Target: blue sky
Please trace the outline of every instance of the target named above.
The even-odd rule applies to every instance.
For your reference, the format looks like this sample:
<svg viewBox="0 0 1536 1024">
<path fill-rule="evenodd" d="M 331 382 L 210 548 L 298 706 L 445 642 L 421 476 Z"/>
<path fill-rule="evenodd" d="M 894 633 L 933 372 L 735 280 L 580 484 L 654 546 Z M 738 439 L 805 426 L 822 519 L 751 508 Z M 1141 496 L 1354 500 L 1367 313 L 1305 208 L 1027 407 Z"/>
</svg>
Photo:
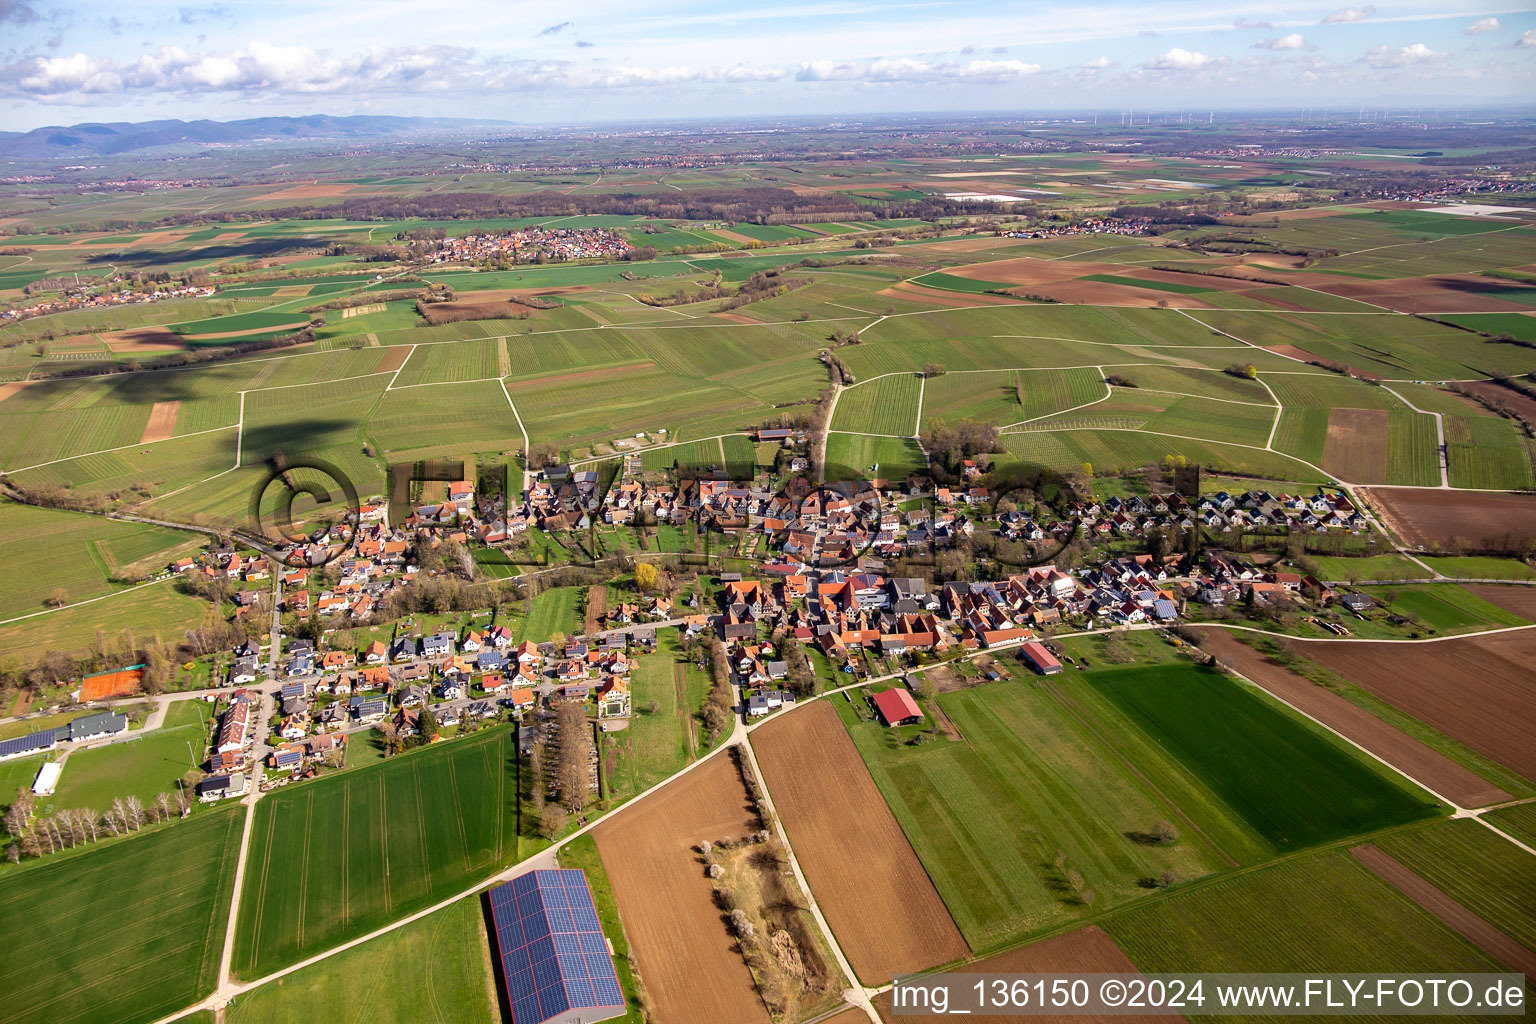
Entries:
<svg viewBox="0 0 1536 1024">
<path fill-rule="evenodd" d="M 0 0 L 0 128 L 14 130 L 81 121 L 319 113 L 400 113 L 550 122 L 663 117 L 972 110 L 1207 109 L 1255 107 L 1507 104 L 1536 97 L 1536 8 L 1490 2 L 1300 4 L 1233 2 L 973 2 L 969 0 L 787 0 L 777 5 L 719 0 L 652 3 L 610 0 L 548 4 L 454 0 L 280 0 L 127 6 L 95 0 Z"/>
</svg>

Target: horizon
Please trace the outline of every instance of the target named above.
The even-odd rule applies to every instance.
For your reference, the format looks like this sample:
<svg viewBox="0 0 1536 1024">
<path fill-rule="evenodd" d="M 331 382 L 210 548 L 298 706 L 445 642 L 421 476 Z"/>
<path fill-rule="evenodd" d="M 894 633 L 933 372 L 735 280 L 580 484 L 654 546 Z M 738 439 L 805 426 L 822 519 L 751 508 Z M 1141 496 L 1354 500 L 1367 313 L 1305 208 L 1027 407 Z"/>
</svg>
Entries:
<svg viewBox="0 0 1536 1024">
<path fill-rule="evenodd" d="M 483 9 L 473 2 L 444 3 L 430 26 L 417 25 L 416 8 L 388 2 L 372 10 L 367 31 L 359 32 L 347 4 L 208 4 L 130 18 L 95 0 L 66 11 L 35 0 L 0 0 L 0 21 L 13 45 L 0 61 L 0 90 L 10 101 L 0 129 L 15 131 L 90 122 L 243 119 L 311 114 L 319 104 L 333 115 L 466 117 L 526 124 L 651 122 L 680 119 L 717 106 L 723 117 L 845 117 L 1034 111 L 1055 115 L 1137 109 L 1259 111 L 1321 106 L 1503 107 L 1527 102 L 1536 84 L 1536 11 L 1493 4 L 1462 11 L 1417 0 L 1392 6 L 1350 3 L 1218 5 L 1201 0 L 1151 7 L 1117 2 L 999 13 L 969 0 L 920 0 L 888 6 L 853 0 L 835 4 L 718 11 L 684 0 L 639 11 L 602 2 L 583 5 L 552 25 L 528 7 Z M 320 41 L 347 35 L 356 42 L 331 45 Z"/>
</svg>

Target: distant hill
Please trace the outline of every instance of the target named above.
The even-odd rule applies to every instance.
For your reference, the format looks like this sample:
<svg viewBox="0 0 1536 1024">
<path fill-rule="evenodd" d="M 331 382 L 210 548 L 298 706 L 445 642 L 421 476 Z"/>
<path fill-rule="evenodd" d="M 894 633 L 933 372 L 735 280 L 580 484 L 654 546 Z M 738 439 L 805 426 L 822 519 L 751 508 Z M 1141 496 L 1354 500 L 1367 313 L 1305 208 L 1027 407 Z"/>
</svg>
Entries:
<svg viewBox="0 0 1536 1024">
<path fill-rule="evenodd" d="M 71 156 L 109 156 L 150 148 L 182 145 L 279 144 L 303 141 L 362 139 L 450 134 L 477 128 L 511 128 L 512 122 L 449 118 L 314 115 L 299 117 L 265 117 L 225 122 L 166 120 L 135 123 L 93 123 L 45 127 L 26 132 L 0 132 L 0 156 L 34 159 Z"/>
</svg>

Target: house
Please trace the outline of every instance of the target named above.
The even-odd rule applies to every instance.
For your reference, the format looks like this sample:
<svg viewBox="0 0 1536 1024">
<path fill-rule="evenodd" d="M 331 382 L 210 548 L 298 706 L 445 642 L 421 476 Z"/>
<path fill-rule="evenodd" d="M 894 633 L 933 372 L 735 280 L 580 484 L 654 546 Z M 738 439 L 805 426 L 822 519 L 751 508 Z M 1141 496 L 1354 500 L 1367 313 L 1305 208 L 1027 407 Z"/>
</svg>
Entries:
<svg viewBox="0 0 1536 1024">
<path fill-rule="evenodd" d="M 387 704 L 383 698 L 353 697 L 350 706 L 360 723 L 378 721 L 383 719 L 387 712 Z"/>
<path fill-rule="evenodd" d="M 535 702 L 534 691 L 530 688 L 514 688 L 507 701 L 514 711 L 524 710 L 533 707 Z"/>
<path fill-rule="evenodd" d="M 1360 592 L 1344 593 L 1339 599 L 1340 603 L 1352 611 L 1363 612 L 1374 606 L 1374 600 L 1370 595 Z"/>
<path fill-rule="evenodd" d="M 1020 656 L 1037 672 L 1042 675 L 1052 675 L 1062 672 L 1062 664 L 1038 641 L 1031 640 L 1024 643 L 1020 649 Z"/>
<path fill-rule="evenodd" d="M 198 802 L 209 803 L 226 798 L 243 796 L 246 784 L 246 776 L 239 774 L 221 774 L 210 776 L 198 782 L 195 787 Z"/>
<path fill-rule="evenodd" d="M 627 679 L 622 676 L 612 676 L 598 689 L 598 714 L 600 718 L 629 717 L 631 710 L 631 696 Z"/>
<path fill-rule="evenodd" d="M 405 708 L 418 707 L 426 703 L 428 696 L 426 690 L 418 685 L 413 684 L 406 687 L 399 700 L 400 707 Z"/>
<path fill-rule="evenodd" d="M 448 700 L 457 700 L 463 697 L 463 689 L 458 681 L 454 680 L 446 680 L 439 688 L 439 693 L 442 698 Z"/>
<path fill-rule="evenodd" d="M 908 692 L 903 689 L 890 689 L 875 695 L 874 700 L 877 712 L 888 727 L 916 724 L 921 721 L 923 717 L 921 710 Z"/>
<path fill-rule="evenodd" d="M 423 638 L 421 642 L 421 656 L 427 658 L 435 658 L 447 656 L 453 652 L 455 641 L 455 635 L 448 633 L 443 633 Z"/>
<path fill-rule="evenodd" d="M 381 641 L 372 641 L 365 650 L 364 659 L 368 665 L 384 665 L 389 659 L 389 648 Z"/>
</svg>

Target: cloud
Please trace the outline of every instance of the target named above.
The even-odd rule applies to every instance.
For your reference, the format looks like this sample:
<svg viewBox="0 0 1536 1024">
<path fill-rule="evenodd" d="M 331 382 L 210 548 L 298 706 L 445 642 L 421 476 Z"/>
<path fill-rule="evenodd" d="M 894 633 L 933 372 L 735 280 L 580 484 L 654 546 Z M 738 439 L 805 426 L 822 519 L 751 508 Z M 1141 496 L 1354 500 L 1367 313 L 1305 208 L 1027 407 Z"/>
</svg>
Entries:
<svg viewBox="0 0 1536 1024">
<path fill-rule="evenodd" d="M 1376 10 L 1373 4 L 1366 4 L 1359 8 L 1346 8 L 1332 13 L 1323 18 L 1320 23 L 1325 25 L 1334 24 L 1353 23 L 1363 21 L 1373 16 Z"/>
<path fill-rule="evenodd" d="M 1399 68 L 1412 66 L 1443 58 L 1445 54 L 1434 51 L 1422 42 L 1416 42 L 1395 50 L 1384 44 L 1373 47 L 1360 59 L 1376 68 Z"/>
<path fill-rule="evenodd" d="M 1098 57 L 1084 62 L 1080 65 L 1081 69 L 1088 71 L 1094 71 L 1106 69 L 1110 67 L 1112 63 L 1107 56 L 1102 55 Z"/>
<path fill-rule="evenodd" d="M 1272 30 L 1274 26 L 1269 21 L 1250 21 L 1244 17 L 1239 17 L 1233 21 L 1233 29 L 1242 30 Z"/>
<path fill-rule="evenodd" d="M 718 84 L 752 84 L 786 79 L 792 73 L 783 67 L 744 65 L 691 67 L 582 67 L 570 61 L 481 58 L 470 48 L 446 46 L 376 48 L 341 56 L 304 46 L 279 46 L 253 42 L 243 49 L 226 53 L 199 53 L 171 46 L 124 60 L 78 54 L 54 57 L 34 57 L 0 68 L 0 93 L 41 101 L 89 104 L 104 97 L 140 94 L 274 96 L 307 96 L 356 93 L 389 94 L 475 92 L 481 91 L 602 90 Z"/>
<path fill-rule="evenodd" d="M 879 84 L 931 83 L 948 81 L 999 82 L 1017 81 L 1040 72 L 1040 66 L 1015 60 L 974 60 L 964 63 L 950 61 L 939 62 L 902 58 L 855 62 L 814 61 L 801 63 L 794 77 L 798 82 L 858 81 Z"/>
<path fill-rule="evenodd" d="M 178 18 L 181 24 L 190 26 L 203 21 L 220 20 L 233 20 L 233 12 L 221 2 L 201 7 L 192 7 L 184 6 L 178 8 Z"/>
<path fill-rule="evenodd" d="M 582 40 L 576 40 L 574 45 L 579 48 L 590 48 L 596 45 L 590 41 Z"/>
<path fill-rule="evenodd" d="M 1518 48 L 1523 48 L 1536 47 L 1536 29 L 1525 30 L 1520 39 L 1513 45 Z"/>
<path fill-rule="evenodd" d="M 1146 62 L 1141 66 L 1148 70 L 1171 71 L 1190 71 L 1202 69 L 1218 61 L 1203 53 L 1190 51 L 1176 47 L 1163 54 Z"/>
<path fill-rule="evenodd" d="M 1161 34 L 1158 31 L 1149 29 L 1143 29 L 1138 32 L 1138 38 L 1152 38 L 1157 37 Z"/>
<path fill-rule="evenodd" d="M 573 21 L 565 21 L 560 23 L 546 27 L 536 34 L 537 37 L 553 36 L 558 34 L 566 29 L 573 27 Z"/>
<path fill-rule="evenodd" d="M 1474 22 L 1464 30 L 1466 35 L 1476 35 L 1491 32 L 1501 31 L 1502 25 L 1497 17 L 1483 17 Z"/>
<path fill-rule="evenodd" d="M 0 0 L 0 23 L 25 24 L 37 20 L 38 16 L 36 10 L 28 4 L 19 0 Z"/>
<path fill-rule="evenodd" d="M 1266 37 L 1253 44 L 1251 48 L 1275 51 L 1294 50 L 1302 50 L 1314 48 L 1301 33 L 1294 33 L 1279 37 Z"/>
</svg>

